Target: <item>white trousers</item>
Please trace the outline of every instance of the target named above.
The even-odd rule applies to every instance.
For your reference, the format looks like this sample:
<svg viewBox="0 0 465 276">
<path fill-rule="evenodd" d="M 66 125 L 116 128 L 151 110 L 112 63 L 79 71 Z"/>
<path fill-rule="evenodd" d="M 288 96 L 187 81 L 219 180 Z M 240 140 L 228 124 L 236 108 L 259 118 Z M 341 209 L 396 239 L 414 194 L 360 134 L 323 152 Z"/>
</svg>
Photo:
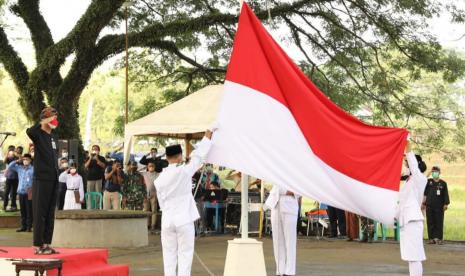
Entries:
<svg viewBox="0 0 465 276">
<path fill-rule="evenodd" d="M 292 214 L 280 212 L 277 207 L 271 210 L 271 219 L 273 242 L 273 247 L 276 265 L 276 275 L 295 275 L 296 265 L 296 254 L 297 224 L 297 214 Z"/>
<path fill-rule="evenodd" d="M 161 239 L 163 252 L 164 272 L 164 276 L 190 276 L 193 258 L 194 250 L 195 232 L 194 223 L 192 222 L 178 227 L 172 226 L 166 227 L 162 227 L 161 234 Z M 178 268 L 178 272 L 176 275 L 176 266 Z"/>
<path fill-rule="evenodd" d="M 409 263 L 409 275 L 412 276 L 421 276 L 423 275 L 423 271 L 422 262 L 418 261 L 412 261 L 410 262 Z"/>
</svg>

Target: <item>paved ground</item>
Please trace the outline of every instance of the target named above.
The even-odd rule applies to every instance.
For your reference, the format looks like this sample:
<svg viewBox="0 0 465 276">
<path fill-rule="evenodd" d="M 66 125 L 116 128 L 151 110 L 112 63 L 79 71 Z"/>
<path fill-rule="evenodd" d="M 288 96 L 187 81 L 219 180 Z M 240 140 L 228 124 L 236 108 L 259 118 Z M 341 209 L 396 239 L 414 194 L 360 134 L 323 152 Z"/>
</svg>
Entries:
<svg viewBox="0 0 465 276">
<path fill-rule="evenodd" d="M 369 244 L 351 243 L 339 240 L 317 240 L 310 238 L 300 237 L 298 244 L 297 275 L 408 275 L 408 270 L 406 264 L 400 260 L 399 247 L 397 243 L 389 242 Z M 144 248 L 110 249 L 110 263 L 129 263 L 131 275 L 143 276 L 154 275 L 162 275 L 162 257 L 160 241 L 160 236 L 150 236 L 150 245 Z M 426 246 L 426 252 L 428 259 L 424 265 L 426 275 L 465 275 L 465 244 L 455 243 L 448 243 L 442 246 Z M 215 275 L 222 275 L 226 253 L 227 240 L 232 239 L 232 236 L 212 236 L 199 238 L 196 243 L 196 252 Z M 32 238 L 31 233 L 15 233 L 14 230 L 0 229 L 0 246 L 29 246 Z M 268 275 L 274 275 L 274 262 L 272 251 L 271 239 L 263 238 L 266 264 Z M 193 271 L 192 275 L 209 276 L 194 256 Z"/>
</svg>

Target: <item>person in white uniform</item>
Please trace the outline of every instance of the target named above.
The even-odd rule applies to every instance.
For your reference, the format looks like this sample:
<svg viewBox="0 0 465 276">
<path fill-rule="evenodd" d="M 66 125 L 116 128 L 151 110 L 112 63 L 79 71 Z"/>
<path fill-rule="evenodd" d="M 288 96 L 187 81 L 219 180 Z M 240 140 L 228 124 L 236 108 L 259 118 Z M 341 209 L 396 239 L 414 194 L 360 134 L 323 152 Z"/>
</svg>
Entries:
<svg viewBox="0 0 465 276">
<path fill-rule="evenodd" d="M 66 183 L 67 191 L 66 189 L 65 200 L 63 210 L 70 210 L 81 209 L 81 205 L 84 201 L 84 196 L 83 181 L 81 176 L 77 172 L 77 170 L 74 164 L 72 164 L 69 169 L 60 174 L 59 178 L 59 182 Z M 79 193 L 79 202 L 76 201 L 75 193 Z"/>
<path fill-rule="evenodd" d="M 419 276 L 423 275 L 422 261 L 426 260 L 423 242 L 423 224 L 424 218 L 421 210 L 421 206 L 423 199 L 423 195 L 427 181 L 427 177 L 423 174 L 427 169 L 425 164 L 419 155 L 415 155 L 411 150 L 410 142 L 408 142 L 406 149 L 406 156 L 407 166 L 404 170 L 402 179 L 407 179 L 400 191 L 398 208 L 397 209 L 397 222 L 400 227 L 400 248 L 402 260 L 409 262 L 409 271 L 411 276 Z"/>
<path fill-rule="evenodd" d="M 177 271 L 177 276 L 187 276 L 191 275 L 191 268 L 193 259 L 195 234 L 194 221 L 198 219 L 199 215 L 194 198 L 192 194 L 192 177 L 197 170 L 200 169 L 211 147 L 211 143 L 212 131 L 207 130 L 204 138 L 197 144 L 196 149 L 192 152 L 188 163 L 182 163 L 182 150 L 180 145 L 174 145 L 166 148 L 166 156 L 169 163 L 169 166 L 163 170 L 154 182 L 160 207 L 162 211 L 161 237 L 164 267 L 164 272 L 166 276 L 175 276 Z"/>
<path fill-rule="evenodd" d="M 274 252 L 276 265 L 276 275 L 295 275 L 296 265 L 296 250 L 297 228 L 297 224 L 299 208 L 299 200 L 300 196 L 295 194 L 292 192 L 274 185 L 265 204 L 265 209 L 271 209 L 271 220 Z"/>
</svg>

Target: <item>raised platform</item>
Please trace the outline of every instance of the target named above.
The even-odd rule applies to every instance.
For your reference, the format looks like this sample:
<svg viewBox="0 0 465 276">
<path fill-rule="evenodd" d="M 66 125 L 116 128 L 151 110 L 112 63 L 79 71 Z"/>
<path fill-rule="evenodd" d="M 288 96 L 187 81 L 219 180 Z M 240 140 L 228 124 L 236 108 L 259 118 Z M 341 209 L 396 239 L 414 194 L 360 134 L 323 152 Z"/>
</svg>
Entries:
<svg viewBox="0 0 465 276">
<path fill-rule="evenodd" d="M 58 211 L 56 214 L 54 233 L 52 244 L 58 247 L 84 248 L 89 247 L 140 247 L 148 245 L 147 216 L 151 213 L 140 211 L 78 210 L 69 210 L 67 211 Z"/>
<path fill-rule="evenodd" d="M 112 265 L 108 264 L 108 249 L 76 249 L 56 248 L 61 254 L 37 256 L 33 254 L 33 247 L 0 247 L 0 249 L 8 251 L 8 253 L 0 252 L 0 275 L 4 276 L 15 275 L 14 267 L 8 259 L 61 259 L 64 261 L 63 266 L 62 275 L 71 276 L 125 276 L 129 275 L 129 269 L 127 265 Z M 57 271 L 54 270 L 47 273 L 47 276 L 52 276 L 57 275 Z M 21 272 L 21 275 L 33 275 L 33 272 Z"/>
</svg>

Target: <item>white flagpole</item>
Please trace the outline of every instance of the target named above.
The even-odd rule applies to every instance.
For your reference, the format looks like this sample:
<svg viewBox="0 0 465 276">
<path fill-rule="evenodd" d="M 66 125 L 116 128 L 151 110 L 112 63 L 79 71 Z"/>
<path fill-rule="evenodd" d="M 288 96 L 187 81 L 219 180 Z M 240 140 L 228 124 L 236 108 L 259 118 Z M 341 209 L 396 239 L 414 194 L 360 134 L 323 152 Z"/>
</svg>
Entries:
<svg viewBox="0 0 465 276">
<path fill-rule="evenodd" d="M 247 174 L 241 173 L 241 236 L 243 239 L 247 239 L 249 230 L 248 229 L 248 187 L 249 178 Z"/>
</svg>

